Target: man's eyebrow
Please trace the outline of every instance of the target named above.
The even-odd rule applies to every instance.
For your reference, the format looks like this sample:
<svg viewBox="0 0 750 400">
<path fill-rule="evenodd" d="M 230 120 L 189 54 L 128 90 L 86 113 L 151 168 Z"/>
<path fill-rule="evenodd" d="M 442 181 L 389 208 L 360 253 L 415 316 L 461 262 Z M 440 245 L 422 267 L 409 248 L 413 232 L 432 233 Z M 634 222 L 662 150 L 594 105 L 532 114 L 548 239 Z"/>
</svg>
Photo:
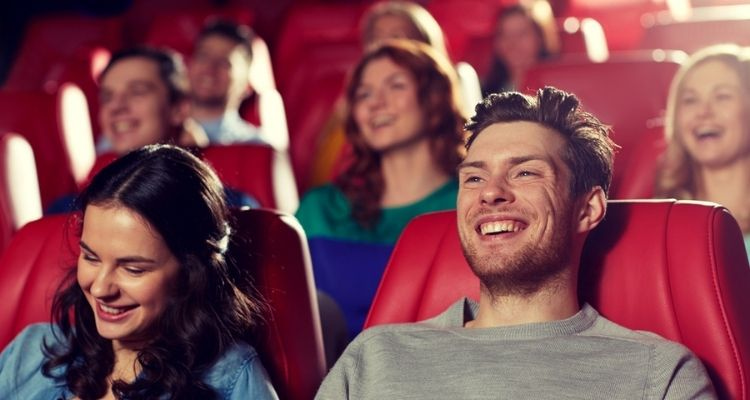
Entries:
<svg viewBox="0 0 750 400">
<path fill-rule="evenodd" d="M 523 156 L 512 157 L 507 161 L 512 165 L 516 165 L 531 161 L 541 161 L 550 164 L 552 164 L 549 158 L 541 155 L 525 155 Z"/>
<path fill-rule="evenodd" d="M 463 169 L 468 168 L 473 168 L 486 169 L 486 162 L 482 161 L 472 161 L 470 162 L 462 162 L 456 167 L 457 172 L 459 172 Z"/>
</svg>

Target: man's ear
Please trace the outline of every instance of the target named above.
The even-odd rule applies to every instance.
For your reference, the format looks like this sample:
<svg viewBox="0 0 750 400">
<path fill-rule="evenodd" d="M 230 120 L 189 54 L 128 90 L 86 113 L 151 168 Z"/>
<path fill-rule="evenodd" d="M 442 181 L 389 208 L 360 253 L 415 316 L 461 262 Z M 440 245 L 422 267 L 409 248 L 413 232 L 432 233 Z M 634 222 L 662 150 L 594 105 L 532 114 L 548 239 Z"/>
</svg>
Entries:
<svg viewBox="0 0 750 400">
<path fill-rule="evenodd" d="M 577 222 L 578 222 L 577 233 L 585 233 L 590 231 L 598 225 L 605 216 L 607 204 L 606 196 L 602 188 L 597 186 L 580 199 Z"/>
</svg>

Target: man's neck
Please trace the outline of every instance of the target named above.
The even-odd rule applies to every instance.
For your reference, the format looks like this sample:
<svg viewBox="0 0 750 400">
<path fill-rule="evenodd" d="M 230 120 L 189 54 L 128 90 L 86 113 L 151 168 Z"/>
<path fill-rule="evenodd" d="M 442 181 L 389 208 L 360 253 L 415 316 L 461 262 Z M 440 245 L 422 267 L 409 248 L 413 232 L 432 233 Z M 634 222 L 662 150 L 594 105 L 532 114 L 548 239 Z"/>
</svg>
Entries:
<svg viewBox="0 0 750 400">
<path fill-rule="evenodd" d="M 521 296 L 520 295 L 492 296 L 486 288 L 482 287 L 480 292 L 479 309 L 476 319 L 466 323 L 465 328 L 482 328 L 517 325 L 532 323 L 556 321 L 568 318 L 576 314 L 581 309 L 577 296 L 577 286 L 564 281 L 542 289 L 533 294 Z"/>
<path fill-rule="evenodd" d="M 213 120 L 220 118 L 224 115 L 226 111 L 226 107 L 221 106 L 211 107 L 206 107 L 194 102 L 191 109 L 191 116 L 195 119 L 200 121 L 204 121 Z"/>
</svg>

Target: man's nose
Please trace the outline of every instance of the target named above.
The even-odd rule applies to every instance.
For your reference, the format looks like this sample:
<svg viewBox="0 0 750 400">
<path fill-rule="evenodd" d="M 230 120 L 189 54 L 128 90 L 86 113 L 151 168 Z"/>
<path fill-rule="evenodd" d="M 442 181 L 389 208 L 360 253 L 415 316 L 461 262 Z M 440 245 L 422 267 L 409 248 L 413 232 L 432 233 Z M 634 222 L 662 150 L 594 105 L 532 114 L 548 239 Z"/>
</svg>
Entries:
<svg viewBox="0 0 750 400">
<path fill-rule="evenodd" d="M 482 189 L 480 202 L 487 205 L 493 205 L 515 201 L 515 198 L 511 189 L 505 179 L 494 179 Z"/>
</svg>

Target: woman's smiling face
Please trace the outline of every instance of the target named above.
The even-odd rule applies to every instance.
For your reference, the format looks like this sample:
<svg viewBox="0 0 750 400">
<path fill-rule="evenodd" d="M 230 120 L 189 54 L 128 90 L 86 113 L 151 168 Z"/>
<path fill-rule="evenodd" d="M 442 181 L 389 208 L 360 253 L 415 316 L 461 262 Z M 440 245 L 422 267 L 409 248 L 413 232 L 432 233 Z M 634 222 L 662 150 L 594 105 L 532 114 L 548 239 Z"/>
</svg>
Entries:
<svg viewBox="0 0 750 400">
<path fill-rule="evenodd" d="M 77 267 L 78 282 L 93 311 L 98 333 L 118 347 L 137 348 L 151 339 L 154 324 L 163 314 L 168 305 L 178 275 L 179 263 L 160 235 L 143 217 L 126 207 L 115 204 L 103 206 L 91 205 L 86 207 L 80 244 L 81 250 Z"/>
<path fill-rule="evenodd" d="M 676 122 L 677 134 L 691 157 L 703 167 L 721 167 L 750 154 L 750 135 L 748 131 L 748 94 L 735 70 L 720 60 L 709 60 L 695 66 L 685 77 L 679 91 L 676 104 Z"/>
</svg>

